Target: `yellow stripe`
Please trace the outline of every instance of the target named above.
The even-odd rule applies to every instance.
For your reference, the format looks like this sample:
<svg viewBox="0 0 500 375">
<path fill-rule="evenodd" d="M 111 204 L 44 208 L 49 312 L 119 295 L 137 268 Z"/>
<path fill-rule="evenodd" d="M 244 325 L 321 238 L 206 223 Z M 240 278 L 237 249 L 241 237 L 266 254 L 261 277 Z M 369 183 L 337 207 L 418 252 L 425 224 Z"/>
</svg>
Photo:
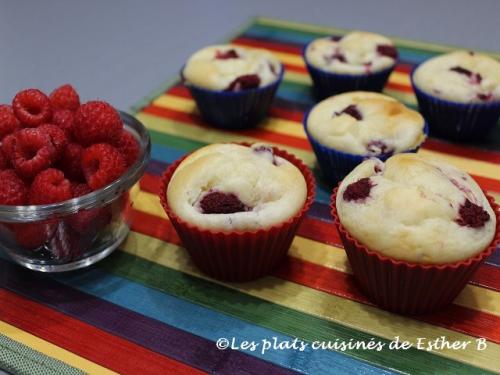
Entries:
<svg viewBox="0 0 500 375">
<path fill-rule="evenodd" d="M 256 21 L 258 24 L 289 28 L 301 31 L 326 34 L 326 35 L 333 34 L 344 34 L 353 30 L 306 24 L 264 17 L 259 17 Z M 430 52 L 448 52 L 464 48 L 459 46 L 445 45 L 410 40 L 391 36 L 390 39 L 394 41 L 397 44 L 403 47 L 426 50 Z M 500 58 L 500 53 L 490 51 L 476 50 L 478 52 L 482 52 L 494 57 Z"/>
<path fill-rule="evenodd" d="M 298 236 L 296 236 L 290 250 L 290 255 L 297 258 L 346 273 L 353 273 L 350 269 L 345 251 L 341 248 L 329 245 L 316 241 Z M 495 292 L 488 289 L 471 285 L 467 285 L 464 290 L 454 302 L 462 306 L 500 316 L 500 293 Z M 158 199 L 157 195 L 141 191 L 134 200 L 136 209 L 157 217 L 169 220 L 163 209 L 158 203 Z M 331 231 L 337 230 L 332 226 Z"/>
<path fill-rule="evenodd" d="M 57 346 L 9 324 L 2 321 L 0 321 L 0 332 L 11 339 L 28 346 L 34 350 L 42 353 L 47 356 L 54 358 L 83 371 L 90 374 L 116 374 L 116 373 L 108 369 L 90 361 L 71 352 Z"/>
<path fill-rule="evenodd" d="M 470 336 L 377 309 L 374 307 L 362 304 L 296 284 L 272 277 L 266 277 L 251 283 L 241 284 L 219 283 L 246 294 L 314 316 L 391 340 L 398 335 L 403 339 L 415 343 L 417 337 L 436 338 L 444 336 L 451 341 L 475 341 Z M 185 250 L 178 246 L 136 233 L 132 233 L 122 247 L 124 251 L 131 254 L 170 268 L 202 278 L 209 279 L 197 270 L 191 263 Z M 497 371 L 497 360 L 500 356 L 500 345 L 489 342 L 487 348 L 483 351 L 478 351 L 473 348 L 457 351 L 445 349 L 435 353 L 459 362 L 463 362 L 493 371 Z"/>
<path fill-rule="evenodd" d="M 496 179 L 500 178 L 500 165 L 496 164 L 462 157 L 425 149 L 420 149 L 419 154 L 427 158 L 436 159 L 452 164 L 463 170 L 476 175 Z M 283 134 L 290 135 L 305 139 L 306 137 L 301 124 L 297 122 L 273 118 L 269 118 L 258 126 L 265 130 Z M 195 106 L 194 100 L 181 98 L 171 95 L 163 95 L 154 101 L 154 104 L 158 106 L 188 113 L 191 113 Z M 195 128 L 191 127 L 193 138 L 199 140 L 201 136 L 195 135 L 202 133 L 206 137 L 208 132 L 200 128 Z M 307 160 L 315 160 L 309 151 L 301 150 L 302 158 L 304 154 L 310 154 Z M 228 137 L 227 133 L 214 130 L 213 133 L 217 133 L 222 137 Z M 232 140 L 241 138 L 237 136 L 230 135 Z M 178 135 L 183 136 L 183 134 L 179 129 Z M 166 126 L 160 128 L 166 130 Z"/>
<path fill-rule="evenodd" d="M 264 142 L 261 140 L 248 136 L 244 136 L 240 133 L 231 133 L 215 129 L 206 130 L 205 128 L 195 125 L 189 123 L 189 126 L 184 126 L 179 122 L 164 118 L 144 113 L 138 113 L 136 116 L 148 129 L 157 131 L 166 134 L 177 136 L 195 141 L 207 143 L 236 142 Z M 315 156 L 310 152 L 293 147 L 288 146 L 277 143 L 265 142 L 269 144 L 284 149 L 300 158 L 304 163 L 310 167 L 314 166 L 315 160 Z"/>
</svg>

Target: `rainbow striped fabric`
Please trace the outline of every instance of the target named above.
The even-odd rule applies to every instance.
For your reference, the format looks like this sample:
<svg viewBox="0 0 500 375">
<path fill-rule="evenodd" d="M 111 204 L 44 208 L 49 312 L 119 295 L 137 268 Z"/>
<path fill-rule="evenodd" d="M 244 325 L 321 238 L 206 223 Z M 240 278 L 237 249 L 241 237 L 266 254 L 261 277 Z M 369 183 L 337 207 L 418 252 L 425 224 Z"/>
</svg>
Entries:
<svg viewBox="0 0 500 375">
<path fill-rule="evenodd" d="M 99 374 L 113 373 L 148 374 L 173 373 L 267 374 L 300 372 L 314 374 L 379 374 L 406 373 L 472 374 L 500 372 L 500 251 L 493 254 L 475 275 L 454 303 L 442 312 L 416 318 L 404 317 L 381 310 L 371 304 L 356 288 L 346 256 L 329 216 L 328 202 L 330 191 L 318 180 L 317 198 L 293 243 L 288 260 L 271 276 L 247 284 L 224 284 L 207 278 L 194 268 L 160 205 L 156 194 L 159 188 L 159 177 L 167 165 L 186 153 L 212 142 L 243 141 L 264 141 L 292 151 L 314 169 L 315 159 L 301 126 L 303 111 L 314 103 L 310 90 L 311 82 L 300 56 L 301 47 L 314 37 L 342 33 L 346 30 L 303 25 L 259 17 L 230 41 L 236 45 L 269 48 L 285 63 L 286 73 L 269 118 L 256 129 L 237 132 L 214 130 L 203 123 L 187 90 L 176 82 L 164 87 L 135 108 L 138 118 L 149 128 L 153 140 L 152 161 L 136 192 L 136 220 L 131 234 L 121 248 L 107 259 L 88 269 L 63 275 L 47 276 L 27 271 L 0 259 L 0 366 L 8 371 L 35 374 L 85 372 Z M 480 146 L 458 145 L 431 138 L 425 144 L 420 154 L 449 161 L 470 173 L 500 201 L 500 127 L 493 137 Z M 452 48 L 398 39 L 394 39 L 400 52 L 401 62 L 392 75 L 385 92 L 414 107 L 416 103 L 407 74 L 415 64 Z M 290 343 L 296 338 L 309 343 L 320 341 L 336 343 L 379 342 L 380 349 L 337 348 L 329 350 L 313 350 L 310 345 L 301 351 L 292 349 L 218 350 L 215 343 L 219 338 L 233 339 L 238 346 L 242 341 Z M 470 342 L 465 349 L 444 348 L 434 351 L 416 348 L 417 340 L 434 340 L 441 337 L 448 342 Z M 392 350 L 388 345 L 396 339 L 416 344 L 406 350 Z M 484 338 L 487 346 L 478 351 L 476 338 Z"/>
</svg>

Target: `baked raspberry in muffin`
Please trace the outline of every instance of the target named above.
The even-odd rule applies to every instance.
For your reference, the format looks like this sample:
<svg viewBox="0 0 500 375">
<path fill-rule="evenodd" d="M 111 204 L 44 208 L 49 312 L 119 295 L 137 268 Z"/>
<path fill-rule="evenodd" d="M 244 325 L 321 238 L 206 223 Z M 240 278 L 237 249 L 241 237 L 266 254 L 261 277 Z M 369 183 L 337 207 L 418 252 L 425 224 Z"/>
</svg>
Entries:
<svg viewBox="0 0 500 375">
<path fill-rule="evenodd" d="M 313 80 L 315 86 L 320 96 L 324 97 L 343 92 L 358 90 L 381 91 L 396 63 L 398 58 L 398 52 L 391 40 L 381 35 L 368 32 L 354 31 L 342 37 L 327 37 L 315 39 L 306 46 L 303 52 L 303 57 Z"/>
<path fill-rule="evenodd" d="M 301 161 L 285 151 L 263 144 L 214 144 L 203 148 L 172 164 L 165 172 L 162 178 L 160 200 L 176 231 L 195 264 L 206 273 L 215 278 L 228 281 L 249 281 L 268 274 L 285 258 L 299 225 L 314 199 L 314 182 L 311 171 Z"/>
<path fill-rule="evenodd" d="M 486 55 L 469 51 L 456 51 L 432 58 L 419 65 L 412 74 L 412 83 L 415 90 L 421 111 L 429 123 L 431 130 L 443 136 L 455 139 L 474 139 L 483 137 L 497 122 L 500 116 L 500 62 Z"/>
<path fill-rule="evenodd" d="M 283 66 L 273 54 L 265 50 L 259 49 L 250 49 L 228 45 L 217 45 L 203 48 L 192 55 L 188 60 L 183 69 L 181 74 L 185 84 L 191 91 L 201 113 L 208 123 L 218 127 L 235 129 L 246 128 L 254 125 L 264 118 L 267 113 L 283 75 Z"/>
<path fill-rule="evenodd" d="M 415 154 L 399 154 L 391 157 L 385 163 L 377 159 L 370 159 L 357 166 L 342 182 L 332 198 L 332 213 L 356 278 L 360 286 L 376 302 L 391 310 L 412 314 L 430 312 L 446 305 L 458 294 L 484 259 L 493 251 L 500 240 L 498 207 L 491 198 L 487 198 L 475 181 L 466 173 L 442 162 L 425 159 Z"/>
<path fill-rule="evenodd" d="M 358 91 L 337 95 L 324 100 L 314 106 L 305 119 L 305 130 L 316 154 L 318 161 L 323 172 L 328 179 L 336 182 L 342 178 L 365 158 L 374 156 L 385 159 L 392 154 L 417 150 L 426 137 L 427 131 L 423 117 L 417 112 L 408 108 L 396 100 L 388 96 L 377 93 Z"/>
<path fill-rule="evenodd" d="M 228 45 L 217 45 L 203 48 L 192 55 L 188 60 L 183 70 L 183 77 L 189 83 L 204 88 L 212 90 L 222 90 L 230 92 L 234 92 L 266 86 L 275 81 L 279 78 L 282 68 L 281 64 L 277 58 L 270 52 L 260 49 L 249 49 Z"/>
<path fill-rule="evenodd" d="M 180 164 L 173 175 L 168 187 L 167 194 L 168 203 L 173 212 L 182 219 L 201 228 L 223 231 L 244 231 L 264 229 L 287 220 L 297 214 L 304 205 L 307 195 L 306 181 L 300 170 L 290 162 L 283 158 L 275 155 L 272 148 L 263 144 L 256 144 L 250 147 L 234 144 L 215 144 L 203 148 L 193 153 Z"/>
</svg>

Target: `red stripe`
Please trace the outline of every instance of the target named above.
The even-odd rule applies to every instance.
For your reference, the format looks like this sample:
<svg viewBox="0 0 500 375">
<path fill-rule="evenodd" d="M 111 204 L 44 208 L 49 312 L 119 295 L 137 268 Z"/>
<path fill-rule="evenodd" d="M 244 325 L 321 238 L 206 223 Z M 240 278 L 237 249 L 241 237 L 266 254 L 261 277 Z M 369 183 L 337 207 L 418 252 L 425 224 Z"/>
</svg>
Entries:
<svg viewBox="0 0 500 375">
<path fill-rule="evenodd" d="M 500 163 L 500 152 L 481 150 L 473 147 L 453 144 L 432 138 L 428 138 L 421 148 L 461 157 L 498 164 Z M 300 148 L 311 152 L 309 142 L 304 138 L 302 142 L 300 138 L 279 133 L 279 136 L 273 137 L 272 142 Z M 291 111 L 281 108 L 273 108 L 271 111 L 271 116 L 295 122 L 302 122 L 303 113 L 300 111 Z M 500 192 L 500 180 L 473 175 L 471 176 L 480 184 L 482 188 L 491 191 Z M 167 94 L 173 95 L 185 98 L 192 99 L 188 89 L 182 86 L 175 86 L 167 91 Z M 179 112 L 158 107 L 151 110 L 151 106 L 144 109 L 144 111 L 163 117 L 172 118 L 170 113 Z M 268 140 L 270 134 L 278 134 L 269 130 L 259 129 L 253 129 L 250 136 L 259 139 Z M 186 114 L 181 121 L 197 121 L 200 125 L 204 122 L 196 115 L 190 115 Z M 244 134 L 241 131 L 237 134 Z"/>
<path fill-rule="evenodd" d="M 0 289 L 0 319 L 22 330 L 30 333 L 111 370 L 124 374 L 155 374 L 165 373 L 188 374 L 203 374 L 203 372 L 118 337 L 38 303 L 31 301 L 4 289 Z"/>
<path fill-rule="evenodd" d="M 367 304 L 371 304 L 357 288 L 352 275 L 288 256 L 288 259 L 280 269 L 275 271 L 274 275 L 283 279 L 332 294 Z M 453 304 L 442 312 L 417 319 L 436 325 L 475 336 L 484 337 L 491 341 L 500 343 L 500 318 L 490 314 Z M 169 221 L 140 211 L 136 211 L 137 216 L 132 227 L 134 231 L 148 235 L 180 246 L 180 240 Z M 500 281 L 498 277 L 495 280 L 497 287 Z M 450 315 L 454 317 L 453 321 L 449 320 Z"/>
<path fill-rule="evenodd" d="M 228 133 L 240 136 L 246 136 L 269 142 L 288 145 L 289 146 L 309 151 L 312 150 L 310 145 L 307 139 L 269 131 L 263 131 L 257 128 L 258 129 L 249 129 L 237 131 L 225 131 Z M 202 120 L 198 114 L 192 113 L 186 113 L 153 105 L 149 105 L 142 110 L 143 112 L 181 122 L 188 126 L 195 126 L 207 128 L 211 127 Z"/>
</svg>

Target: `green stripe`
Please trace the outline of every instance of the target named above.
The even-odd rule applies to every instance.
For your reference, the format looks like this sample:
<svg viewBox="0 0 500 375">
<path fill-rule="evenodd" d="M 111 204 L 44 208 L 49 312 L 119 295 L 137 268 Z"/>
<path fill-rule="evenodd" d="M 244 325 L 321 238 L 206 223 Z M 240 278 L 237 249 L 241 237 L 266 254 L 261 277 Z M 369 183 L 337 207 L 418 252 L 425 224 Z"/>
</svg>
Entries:
<svg viewBox="0 0 500 375">
<path fill-rule="evenodd" d="M 30 348 L 27 346 L 0 334 L 0 368 L 3 370 L 13 374 L 41 375 L 52 374 L 59 374 L 63 375 L 70 374 L 85 374 L 80 370 L 68 365 L 63 362 L 50 357 Z"/>
<path fill-rule="evenodd" d="M 229 315 L 303 340 L 312 341 L 318 340 L 325 341 L 338 339 L 343 341 L 356 340 L 369 340 L 375 336 L 332 322 L 323 320 L 317 317 L 301 313 L 237 291 L 221 285 L 174 270 L 126 253 L 119 251 L 98 265 L 111 273 L 169 294 Z M 415 349 L 411 349 L 404 352 L 385 349 L 379 352 L 367 350 L 348 350 L 344 353 L 380 366 L 414 374 L 489 374 L 490 372 L 426 352 Z M 387 344 L 389 340 L 379 339 Z"/>
</svg>

